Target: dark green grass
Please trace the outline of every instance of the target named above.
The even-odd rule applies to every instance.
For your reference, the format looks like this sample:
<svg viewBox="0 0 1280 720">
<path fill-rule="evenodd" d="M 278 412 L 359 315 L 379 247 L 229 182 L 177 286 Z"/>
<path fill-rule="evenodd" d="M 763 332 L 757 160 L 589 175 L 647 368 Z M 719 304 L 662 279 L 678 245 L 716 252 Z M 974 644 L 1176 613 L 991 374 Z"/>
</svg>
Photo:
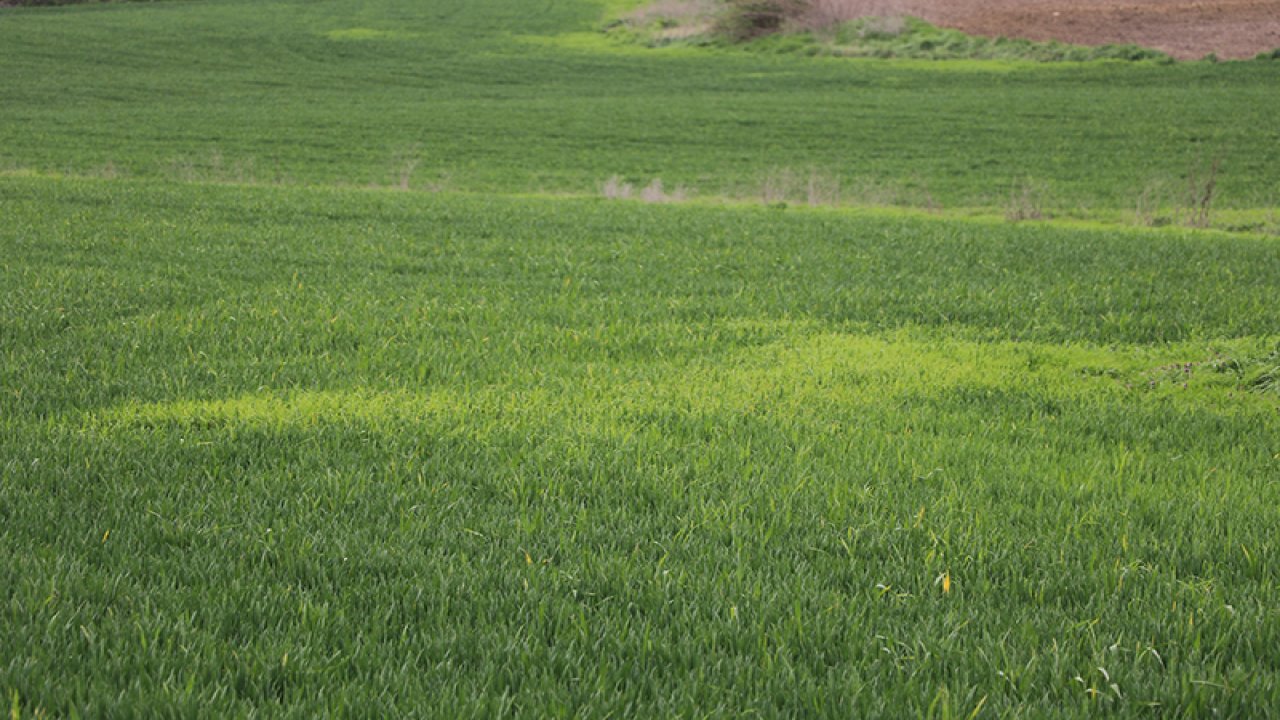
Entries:
<svg viewBox="0 0 1280 720">
<path fill-rule="evenodd" d="M 1179 203 L 1188 171 L 1222 158 L 1216 207 L 1275 208 L 1280 194 L 1279 63 L 1177 64 L 1105 62 L 1051 66 L 1012 62 L 939 63 L 775 56 L 705 49 L 648 50 L 611 42 L 600 32 L 604 4 L 582 0 L 530 3 L 511 0 L 384 0 L 311 2 L 210 0 L 199 2 L 100 4 L 0 11 L 0 166 L 52 172 L 182 179 L 365 185 L 371 183 L 469 191 L 594 193 L 613 174 L 642 185 L 656 178 L 706 196 L 757 196 L 766 175 L 781 168 L 840 179 L 850 202 L 1002 208 L 1024 183 L 1042 187 L 1042 202 L 1057 215 L 1131 211 L 1152 184 L 1169 189 L 1165 204 Z"/>
<path fill-rule="evenodd" d="M 3 178 L 0 190 L 0 689 L 23 715 L 226 715 L 647 716 L 1093 716 L 1264 716 L 1280 702 L 1277 546 L 1280 401 L 1250 378 L 1275 356 L 1280 250 L 1274 242 L 1184 231 L 1105 232 L 791 210 L 661 207 L 577 200 L 472 198 L 363 190 L 304 190 Z"/>
</svg>

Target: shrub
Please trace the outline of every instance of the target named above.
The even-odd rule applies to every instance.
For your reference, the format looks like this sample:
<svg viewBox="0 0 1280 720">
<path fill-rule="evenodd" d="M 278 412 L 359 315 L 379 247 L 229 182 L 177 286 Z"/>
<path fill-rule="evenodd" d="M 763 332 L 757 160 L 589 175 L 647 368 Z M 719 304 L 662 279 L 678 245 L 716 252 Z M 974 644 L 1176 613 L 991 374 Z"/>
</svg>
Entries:
<svg viewBox="0 0 1280 720">
<path fill-rule="evenodd" d="M 728 0 L 726 11 L 721 16 L 717 28 L 720 33 L 735 41 L 744 41 L 781 31 L 789 21 L 800 16 L 807 4 L 804 0 Z"/>
</svg>

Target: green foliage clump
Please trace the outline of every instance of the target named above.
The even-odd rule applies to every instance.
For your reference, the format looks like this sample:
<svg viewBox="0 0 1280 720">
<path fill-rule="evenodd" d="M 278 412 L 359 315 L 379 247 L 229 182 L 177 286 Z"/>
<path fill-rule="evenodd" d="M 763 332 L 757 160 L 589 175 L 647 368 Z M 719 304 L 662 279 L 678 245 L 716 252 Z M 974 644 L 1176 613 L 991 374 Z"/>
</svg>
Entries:
<svg viewBox="0 0 1280 720">
<path fill-rule="evenodd" d="M 1229 357 L 1218 358 L 1212 364 L 1213 369 L 1219 372 L 1228 373 L 1235 377 L 1242 387 L 1260 393 L 1280 394 L 1280 344 L 1268 352 Z"/>
<path fill-rule="evenodd" d="M 715 25 L 715 31 L 735 42 L 741 42 L 782 32 L 789 21 L 804 9 L 804 0 L 726 0 L 726 6 Z"/>
<path fill-rule="evenodd" d="M 1081 46 L 1053 41 L 1044 42 L 1000 37 L 993 38 L 970 35 L 957 30 L 938 27 L 921 19 L 912 17 L 870 17 L 847 22 L 826 31 L 763 34 L 753 37 L 749 47 L 766 52 L 800 52 L 805 54 L 849 57 L 898 58 L 937 60 L 1023 60 L 1039 62 L 1080 62 L 1096 60 L 1111 60 L 1172 62 L 1172 58 L 1162 52 L 1134 45 Z"/>
</svg>

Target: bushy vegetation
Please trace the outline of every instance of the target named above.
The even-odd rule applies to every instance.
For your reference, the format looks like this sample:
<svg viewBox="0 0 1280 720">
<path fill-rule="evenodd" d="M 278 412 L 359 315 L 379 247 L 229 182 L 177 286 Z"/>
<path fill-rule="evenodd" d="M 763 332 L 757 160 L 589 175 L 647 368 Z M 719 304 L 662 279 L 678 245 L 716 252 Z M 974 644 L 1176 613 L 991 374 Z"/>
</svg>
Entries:
<svg viewBox="0 0 1280 720">
<path fill-rule="evenodd" d="M 804 0 L 728 0 L 713 30 L 735 41 L 744 41 L 781 32 L 802 13 L 805 4 Z"/>
<path fill-rule="evenodd" d="M 917 18 L 876 18 L 872 17 L 843 23 L 825 33 L 810 32 L 773 38 L 771 42 L 758 42 L 759 48 L 852 57 L 905 58 L 937 60 L 948 59 L 995 59 L 1046 62 L 1112 60 L 1172 62 L 1172 58 L 1161 52 L 1132 45 L 1081 46 L 1057 42 L 1041 42 L 1019 39 L 972 36 L 956 30 L 940 28 Z"/>
<path fill-rule="evenodd" d="M 608 26 L 616 34 L 650 45 L 712 45 L 729 43 L 760 51 L 856 57 L 928 59 L 994 59 L 1044 62 L 1114 60 L 1174 62 L 1163 52 L 1131 45 L 1085 46 L 1020 39 L 971 36 L 956 30 L 939 28 L 923 20 L 902 15 L 858 14 L 864 3 L 815 3 L 804 0 L 730 0 L 718 4 L 667 1 L 630 14 Z"/>
</svg>

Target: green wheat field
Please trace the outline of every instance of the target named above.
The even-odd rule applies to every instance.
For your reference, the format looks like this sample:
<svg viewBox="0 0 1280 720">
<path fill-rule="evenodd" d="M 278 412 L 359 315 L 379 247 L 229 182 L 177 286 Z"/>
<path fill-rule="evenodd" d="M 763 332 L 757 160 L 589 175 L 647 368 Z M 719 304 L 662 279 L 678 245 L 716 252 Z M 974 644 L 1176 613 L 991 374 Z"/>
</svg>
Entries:
<svg viewBox="0 0 1280 720">
<path fill-rule="evenodd" d="M 568 0 L 177 0 L 0 9 L 0 694 L 10 717 L 903 717 L 1276 717 L 1280 704 L 1280 62 L 866 60 L 717 46 L 644 47 L 601 30 L 634 3 Z"/>
</svg>

